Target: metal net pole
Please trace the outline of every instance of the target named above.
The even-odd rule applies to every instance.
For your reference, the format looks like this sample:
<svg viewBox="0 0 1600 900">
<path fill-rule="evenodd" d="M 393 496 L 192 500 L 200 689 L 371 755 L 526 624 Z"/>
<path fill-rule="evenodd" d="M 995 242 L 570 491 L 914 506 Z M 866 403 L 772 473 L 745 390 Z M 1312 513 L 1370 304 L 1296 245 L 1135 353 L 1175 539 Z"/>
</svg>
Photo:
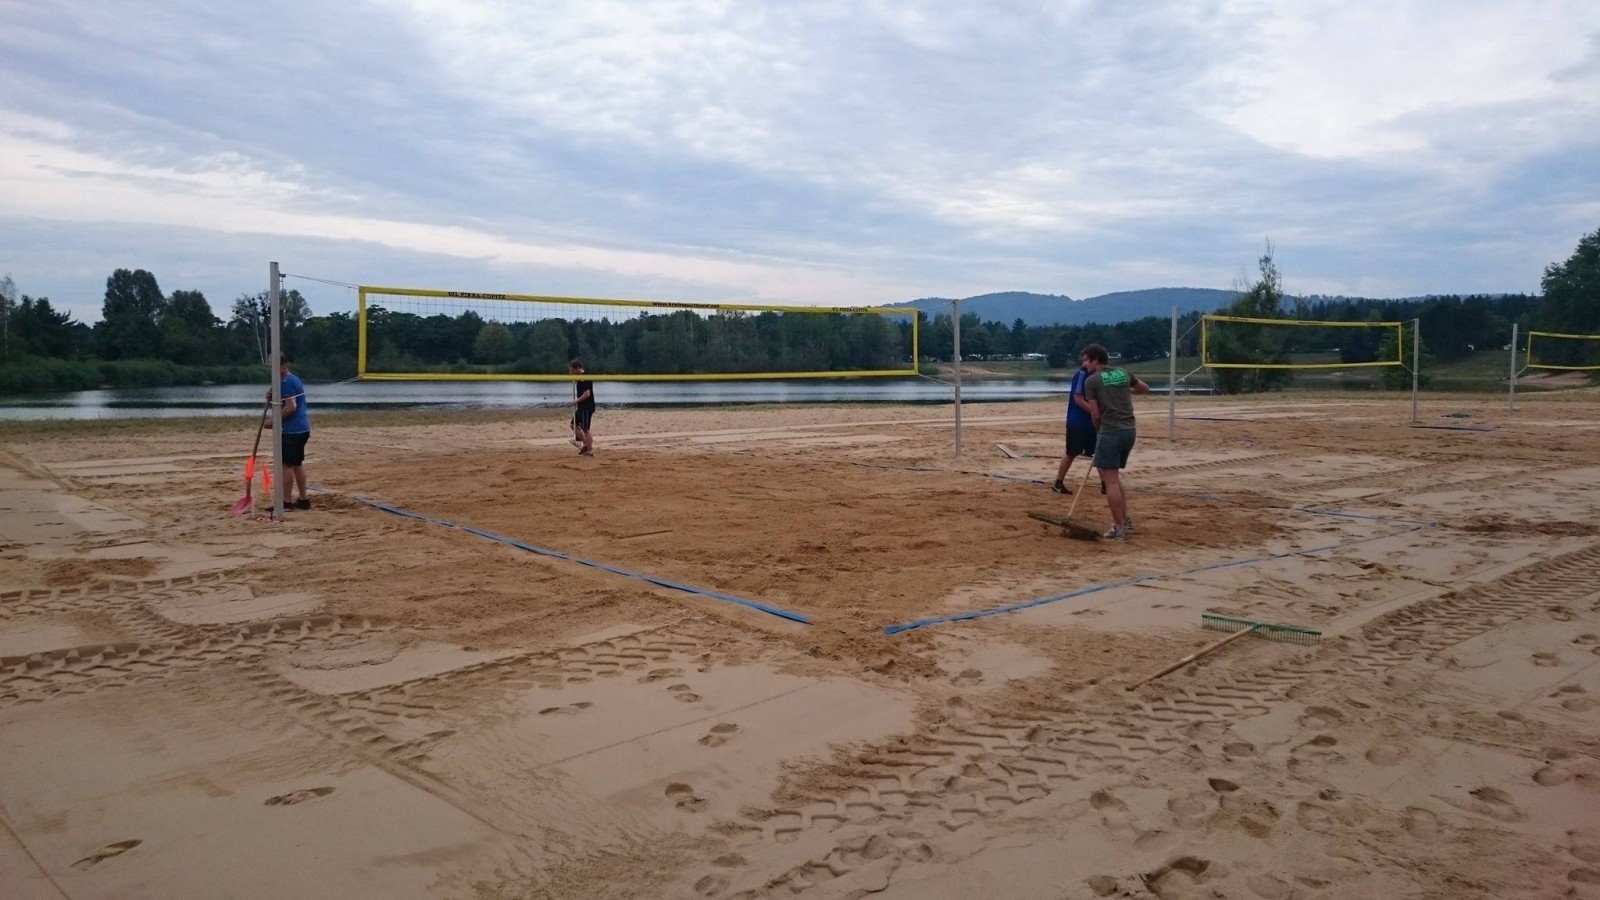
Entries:
<svg viewBox="0 0 1600 900">
<path fill-rule="evenodd" d="M 955 369 L 953 385 L 954 409 L 954 454 L 958 459 L 962 453 L 962 403 L 961 394 L 962 382 L 961 327 L 960 300 L 956 299 L 952 301 L 953 319 L 953 361 Z"/>
</svg>

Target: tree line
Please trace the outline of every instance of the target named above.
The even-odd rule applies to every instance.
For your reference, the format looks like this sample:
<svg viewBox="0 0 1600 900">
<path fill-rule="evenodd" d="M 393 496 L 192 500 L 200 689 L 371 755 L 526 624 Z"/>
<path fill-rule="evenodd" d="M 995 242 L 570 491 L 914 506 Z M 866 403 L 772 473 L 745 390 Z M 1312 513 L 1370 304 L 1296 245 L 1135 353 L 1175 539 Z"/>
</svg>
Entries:
<svg viewBox="0 0 1600 900">
<path fill-rule="evenodd" d="M 568 358 L 583 358 L 592 372 L 673 374 L 901 369 L 912 363 L 909 319 L 859 314 L 701 314 L 690 311 L 616 319 L 548 319 L 525 324 L 487 321 L 474 312 L 421 316 L 375 306 L 369 310 L 369 371 L 563 372 Z M 107 278 L 101 320 L 90 326 L 55 308 L 49 298 L 20 294 L 9 276 L 0 280 L 0 394 L 96 388 L 266 381 L 269 315 L 267 293 L 240 294 L 221 319 L 200 291 L 177 290 L 165 295 L 149 271 L 118 269 Z M 1285 296 L 1270 246 L 1260 260 L 1260 277 L 1220 312 L 1236 316 L 1370 322 L 1420 319 L 1427 358 L 1447 362 L 1507 343 L 1511 326 L 1575 334 L 1600 334 L 1600 234 L 1599 230 L 1582 238 L 1570 259 L 1546 267 L 1539 294 L 1441 296 L 1404 300 Z M 1128 363 L 1167 356 L 1170 320 L 1157 316 L 1112 324 L 1055 325 L 986 321 L 969 312 L 961 320 L 964 358 L 1043 354 L 1051 368 L 1069 368 L 1085 343 L 1102 343 Z M 357 322 L 349 312 L 313 316 L 298 290 L 283 295 L 284 344 L 306 378 L 344 380 L 356 374 Z M 1282 328 L 1240 329 L 1209 350 L 1256 362 L 1292 357 L 1298 348 Z M 1337 344 L 1341 360 L 1348 362 L 1396 357 L 1392 334 L 1379 329 L 1343 329 Z M 920 365 L 950 360 L 954 325 L 950 316 L 919 313 Z M 1277 370 L 1225 369 L 1212 371 L 1214 384 L 1227 393 L 1282 388 L 1293 376 Z M 1554 342 L 1548 362 L 1590 364 L 1600 342 Z M 1180 318 L 1179 357 L 1198 357 L 1198 313 Z M 1409 374 L 1384 369 L 1386 376 L 1409 383 Z M 1293 339 L 1319 343 L 1312 335 Z"/>
</svg>

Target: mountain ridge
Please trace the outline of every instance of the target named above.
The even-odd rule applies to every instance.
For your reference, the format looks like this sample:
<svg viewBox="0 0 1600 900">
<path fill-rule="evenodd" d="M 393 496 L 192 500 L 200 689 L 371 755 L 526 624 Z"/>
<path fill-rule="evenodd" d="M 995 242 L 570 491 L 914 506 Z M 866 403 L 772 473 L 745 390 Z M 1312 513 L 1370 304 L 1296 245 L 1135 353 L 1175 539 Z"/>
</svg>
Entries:
<svg viewBox="0 0 1600 900">
<path fill-rule="evenodd" d="M 1015 291 L 995 292 L 961 299 L 963 314 L 977 314 L 982 321 L 1001 321 L 1009 324 L 1019 318 L 1030 325 L 1075 325 L 1093 322 L 1108 324 L 1148 317 L 1169 315 L 1172 306 L 1178 306 L 1180 314 L 1197 311 L 1214 311 L 1237 297 L 1237 291 L 1202 288 L 1168 287 L 1108 293 L 1078 300 L 1062 295 Z M 951 298 L 930 297 L 887 304 L 890 308 L 916 308 L 930 316 L 949 315 Z"/>
</svg>

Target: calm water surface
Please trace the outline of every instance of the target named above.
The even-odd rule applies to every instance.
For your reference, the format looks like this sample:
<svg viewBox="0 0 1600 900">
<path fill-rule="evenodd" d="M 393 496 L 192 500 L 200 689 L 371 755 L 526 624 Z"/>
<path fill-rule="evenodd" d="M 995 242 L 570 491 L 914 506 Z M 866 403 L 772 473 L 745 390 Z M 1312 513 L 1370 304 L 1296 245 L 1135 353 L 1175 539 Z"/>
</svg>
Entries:
<svg viewBox="0 0 1600 900">
<path fill-rule="evenodd" d="M 833 381 L 817 380 L 680 383 L 596 383 L 596 393 L 602 406 L 620 407 L 776 403 L 944 403 L 952 399 L 949 386 L 927 379 L 858 379 Z M 61 394 L 0 398 L 0 420 L 155 418 L 246 415 L 259 410 L 265 385 L 98 390 Z M 570 384 L 494 382 L 477 383 L 347 383 L 307 385 L 312 416 L 350 410 L 399 409 L 513 409 L 566 402 L 572 397 Z M 1063 379 L 1024 378 L 971 381 L 963 385 L 963 402 L 992 402 L 1066 395 L 1069 382 Z"/>
</svg>

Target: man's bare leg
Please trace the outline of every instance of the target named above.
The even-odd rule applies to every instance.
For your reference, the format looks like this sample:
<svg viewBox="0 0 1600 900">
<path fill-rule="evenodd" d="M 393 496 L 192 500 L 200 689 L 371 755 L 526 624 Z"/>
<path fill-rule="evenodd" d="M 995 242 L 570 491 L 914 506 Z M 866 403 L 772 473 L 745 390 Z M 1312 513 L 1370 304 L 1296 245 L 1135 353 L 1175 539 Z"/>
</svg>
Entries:
<svg viewBox="0 0 1600 900">
<path fill-rule="evenodd" d="M 1120 479 L 1120 470 L 1108 469 L 1100 469 L 1101 476 L 1106 487 L 1106 493 L 1108 504 L 1113 520 L 1113 526 L 1119 529 L 1123 527 L 1127 519 L 1126 499 Z"/>
</svg>

